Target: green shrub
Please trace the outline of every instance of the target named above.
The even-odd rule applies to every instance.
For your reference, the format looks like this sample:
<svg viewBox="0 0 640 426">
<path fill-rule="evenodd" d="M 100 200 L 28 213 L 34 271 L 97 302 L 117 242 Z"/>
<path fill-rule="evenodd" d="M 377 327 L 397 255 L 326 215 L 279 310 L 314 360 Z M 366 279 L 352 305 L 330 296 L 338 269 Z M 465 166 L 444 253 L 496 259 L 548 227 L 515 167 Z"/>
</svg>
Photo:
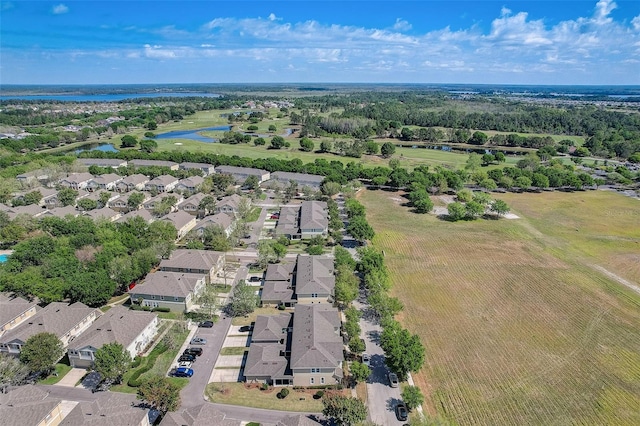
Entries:
<svg viewBox="0 0 640 426">
<path fill-rule="evenodd" d="M 126 384 L 131 387 L 138 387 L 143 383 L 139 380 L 140 376 L 149 371 L 153 366 L 158 356 L 166 351 L 167 347 L 161 343 L 153 349 L 147 358 L 147 361 L 145 365 L 134 372 Z"/>
<path fill-rule="evenodd" d="M 287 388 L 282 388 L 278 394 L 278 398 L 280 399 L 284 399 L 285 398 L 289 395 L 289 391 Z"/>
<path fill-rule="evenodd" d="M 171 311 L 170 308 L 166 307 L 156 307 L 151 310 L 153 312 L 169 312 Z"/>
<path fill-rule="evenodd" d="M 317 391 L 314 395 L 314 399 L 321 399 L 324 395 L 324 391 L 322 390 Z"/>
<path fill-rule="evenodd" d="M 260 387 L 261 390 L 265 390 L 265 391 L 269 389 L 269 385 L 266 383 L 262 383 Z"/>
<path fill-rule="evenodd" d="M 136 356 L 133 361 L 130 367 L 133 369 L 139 367 L 143 360 L 143 358 L 139 356 Z"/>
</svg>

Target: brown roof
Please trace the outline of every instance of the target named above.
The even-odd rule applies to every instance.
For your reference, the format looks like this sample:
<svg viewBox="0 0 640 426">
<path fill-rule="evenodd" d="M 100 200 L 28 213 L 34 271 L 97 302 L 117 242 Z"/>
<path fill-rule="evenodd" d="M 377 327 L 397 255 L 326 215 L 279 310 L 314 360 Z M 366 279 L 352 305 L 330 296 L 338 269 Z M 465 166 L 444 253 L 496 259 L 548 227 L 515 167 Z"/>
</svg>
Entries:
<svg viewBox="0 0 640 426">
<path fill-rule="evenodd" d="M 17 388 L 6 394 L 0 393 L 0 423 L 4 426 L 35 426 L 45 421 L 47 415 L 49 415 L 57 406 L 61 404 L 62 400 L 57 398 L 49 397 L 49 393 L 40 388 L 33 385 L 25 385 Z"/>
<path fill-rule="evenodd" d="M 329 304 L 322 303 L 320 304 L 297 304 L 295 308 L 292 338 L 291 367 L 293 369 L 338 367 L 343 358 L 343 340 L 336 331 L 341 323 L 338 310 Z"/>
<path fill-rule="evenodd" d="M 134 311 L 118 305 L 110 309 L 99 318 L 85 331 L 80 336 L 76 338 L 69 344 L 69 348 L 78 350 L 90 346 L 96 349 L 100 348 L 105 344 L 115 342 L 120 343 L 126 348 L 156 319 L 157 314 L 141 311 Z"/>
<path fill-rule="evenodd" d="M 40 310 L 33 316 L 12 330 L 9 330 L 0 338 L 3 343 L 14 341 L 26 342 L 30 336 L 43 332 L 47 332 L 52 333 L 60 338 L 66 334 L 88 317 L 93 314 L 99 313 L 98 310 L 89 307 L 79 302 L 69 305 L 62 302 L 52 302 L 44 308 Z"/>
<path fill-rule="evenodd" d="M 224 255 L 223 253 L 215 251 L 184 249 L 176 249 L 171 254 L 170 258 L 161 260 L 159 267 L 162 270 L 166 268 L 172 268 L 205 270 L 208 271 L 217 266 L 220 256 Z"/>
<path fill-rule="evenodd" d="M 148 274 L 143 282 L 137 285 L 128 293 L 132 294 L 140 294 L 173 297 L 186 297 L 194 291 L 199 281 L 204 280 L 204 276 L 200 274 L 191 273 L 171 272 L 159 271 Z"/>
</svg>

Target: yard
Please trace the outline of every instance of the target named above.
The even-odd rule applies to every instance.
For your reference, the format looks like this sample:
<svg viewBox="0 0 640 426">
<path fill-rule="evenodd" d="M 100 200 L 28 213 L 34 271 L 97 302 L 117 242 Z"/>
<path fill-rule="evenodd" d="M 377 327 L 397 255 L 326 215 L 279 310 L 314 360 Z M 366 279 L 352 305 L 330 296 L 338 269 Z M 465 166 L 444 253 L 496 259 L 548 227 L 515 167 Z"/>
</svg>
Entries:
<svg viewBox="0 0 640 426">
<path fill-rule="evenodd" d="M 410 213 L 398 194 L 380 191 L 363 191 L 360 198 L 367 208 L 367 217 L 377 233 L 372 245 L 385 251 L 385 260 L 393 279 L 393 295 L 399 297 L 406 307 L 399 318 L 404 325 L 419 335 L 426 348 L 426 363 L 414 379 L 426 395 L 425 411 L 447 418 L 458 424 L 640 424 L 640 295 L 601 272 L 599 268 L 637 282 L 640 229 L 638 225 L 638 200 L 600 191 L 582 193 L 502 194 L 495 196 L 507 200 L 521 220 L 483 220 L 453 223 L 442 221 L 433 216 Z"/>
</svg>

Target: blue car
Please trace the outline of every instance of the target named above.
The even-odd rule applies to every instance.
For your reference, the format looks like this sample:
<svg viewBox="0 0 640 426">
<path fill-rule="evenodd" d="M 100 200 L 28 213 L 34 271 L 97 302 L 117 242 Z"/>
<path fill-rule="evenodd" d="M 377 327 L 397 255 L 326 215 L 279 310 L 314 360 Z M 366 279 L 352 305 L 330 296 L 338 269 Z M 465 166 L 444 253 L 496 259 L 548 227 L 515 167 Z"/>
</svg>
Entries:
<svg viewBox="0 0 640 426">
<path fill-rule="evenodd" d="M 193 370 L 190 368 L 180 367 L 182 368 L 177 368 L 174 373 L 174 376 L 179 377 L 192 377 L 193 375 Z"/>
</svg>

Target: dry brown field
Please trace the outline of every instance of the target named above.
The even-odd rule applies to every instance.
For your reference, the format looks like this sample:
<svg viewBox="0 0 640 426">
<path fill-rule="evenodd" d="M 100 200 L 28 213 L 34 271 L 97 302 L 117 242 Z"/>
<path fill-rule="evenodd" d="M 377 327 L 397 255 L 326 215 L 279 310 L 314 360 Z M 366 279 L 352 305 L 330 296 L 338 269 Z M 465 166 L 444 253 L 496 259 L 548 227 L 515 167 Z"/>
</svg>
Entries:
<svg viewBox="0 0 640 426">
<path fill-rule="evenodd" d="M 450 223 L 429 215 L 417 215 L 401 204 L 406 201 L 399 192 L 362 191 L 359 198 L 367 208 L 367 217 L 377 234 L 372 244 L 385 252 L 385 261 L 393 276 L 393 292 L 406 306 L 399 319 L 408 329 L 420 335 L 426 349 L 426 363 L 414 378 L 427 396 L 426 410 L 461 425 L 640 425 L 640 294 L 621 283 L 638 284 L 640 244 L 640 201 L 616 194 L 599 191 L 579 193 L 510 194 L 500 195 L 521 218 Z"/>
</svg>

